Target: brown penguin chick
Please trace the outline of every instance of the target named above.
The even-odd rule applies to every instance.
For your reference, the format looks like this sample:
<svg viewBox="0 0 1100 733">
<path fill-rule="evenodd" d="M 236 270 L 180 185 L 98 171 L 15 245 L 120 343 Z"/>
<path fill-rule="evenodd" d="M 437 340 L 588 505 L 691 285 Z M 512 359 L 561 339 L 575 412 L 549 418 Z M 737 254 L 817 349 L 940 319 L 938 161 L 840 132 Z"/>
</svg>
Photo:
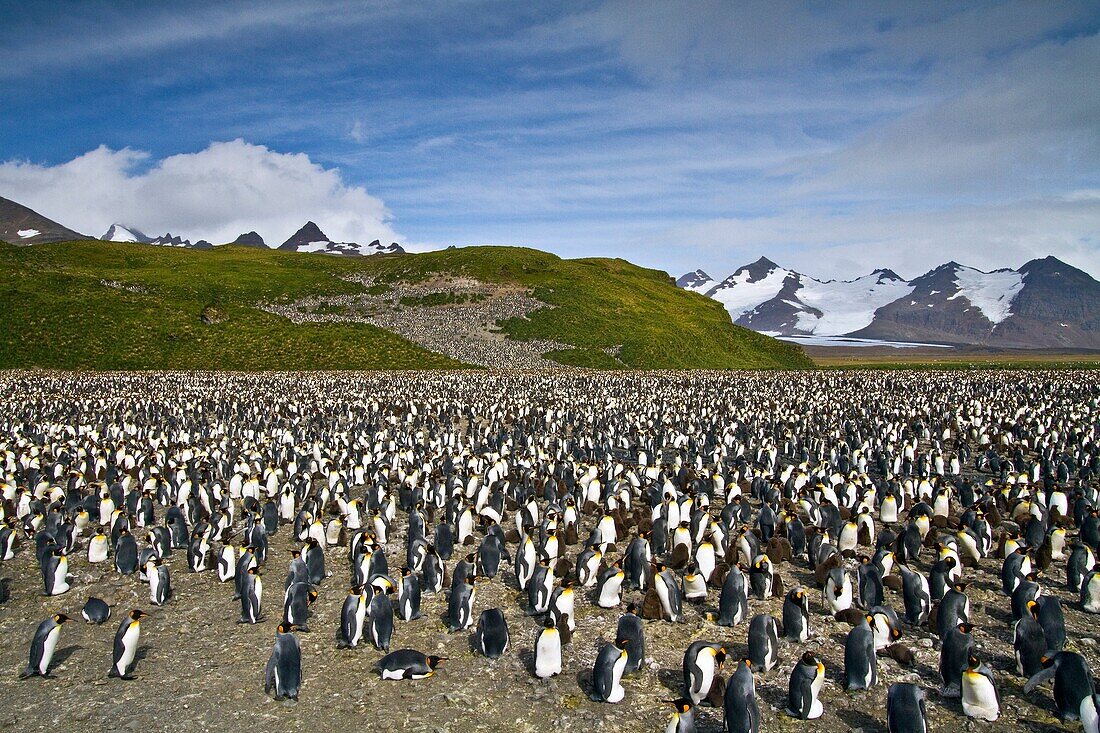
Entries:
<svg viewBox="0 0 1100 733">
<path fill-rule="evenodd" d="M 711 687 L 704 700 L 713 707 L 720 709 L 724 709 L 724 702 L 726 687 L 726 682 L 723 676 L 719 674 L 715 674 Z"/>
<path fill-rule="evenodd" d="M 845 610 L 839 611 L 834 615 L 835 620 L 848 624 L 853 627 L 858 626 L 868 616 L 861 610 L 853 607 Z"/>
<path fill-rule="evenodd" d="M 624 520 L 623 511 L 622 507 L 620 506 L 611 514 L 617 537 L 625 537 L 628 533 L 626 523 Z"/>
<path fill-rule="evenodd" d="M 635 524 L 639 532 L 650 532 L 652 528 L 652 519 L 648 512 L 646 512 L 640 507 L 635 510 Z"/>
<path fill-rule="evenodd" d="M 729 572 L 730 566 L 724 562 L 717 563 L 708 583 L 708 586 L 715 589 L 720 589 L 724 584 L 726 578 Z"/>
<path fill-rule="evenodd" d="M 567 644 L 571 643 L 572 636 L 572 632 L 569 627 L 570 614 L 562 614 L 558 619 L 556 626 L 559 633 L 560 640 L 562 644 Z"/>
<path fill-rule="evenodd" d="M 816 586 L 819 588 L 824 588 L 827 577 L 830 570 L 843 566 L 843 559 L 839 553 L 834 553 L 822 563 L 818 564 L 814 572 Z"/>
<path fill-rule="evenodd" d="M 685 568 L 690 559 L 690 555 L 687 546 L 683 544 L 676 545 L 668 562 L 669 567 L 677 570 Z"/>
<path fill-rule="evenodd" d="M 932 526 L 941 529 L 948 527 L 948 517 L 943 515 L 933 515 L 931 522 Z"/>
<path fill-rule="evenodd" d="M 601 511 L 599 505 L 590 500 L 584 502 L 582 509 L 582 513 L 586 515 L 599 515 Z"/>
<path fill-rule="evenodd" d="M 558 578 L 565 580 L 570 578 L 574 570 L 574 566 L 563 553 L 558 559 L 554 567 L 554 575 Z"/>
<path fill-rule="evenodd" d="M 901 592 L 903 587 L 903 579 L 898 575 L 893 573 L 883 578 L 883 586 L 897 592 Z"/>
<path fill-rule="evenodd" d="M 898 662 L 901 665 L 905 667 L 914 667 L 916 660 L 916 655 L 912 649 L 900 643 L 896 643 L 886 647 L 883 651 L 886 655 Z"/>
<path fill-rule="evenodd" d="M 789 541 L 784 537 L 774 536 L 767 542 L 767 548 L 765 553 L 773 563 L 777 565 L 782 562 L 786 562 L 790 561 L 793 553 L 792 547 Z"/>
<path fill-rule="evenodd" d="M 521 538 L 519 532 L 517 528 L 513 527 L 505 533 L 505 539 L 507 543 L 519 543 Z"/>
<path fill-rule="evenodd" d="M 777 598 L 784 598 L 785 595 L 782 577 L 778 570 L 774 570 L 772 576 L 772 597 Z"/>
<path fill-rule="evenodd" d="M 941 601 L 934 602 L 930 609 L 927 621 L 929 630 L 934 630 L 938 628 L 938 613 L 941 605 Z"/>
<path fill-rule="evenodd" d="M 649 589 L 646 593 L 643 602 L 640 615 L 643 619 L 650 620 L 661 620 L 663 617 L 663 607 L 656 590 L 650 585 Z"/>
<path fill-rule="evenodd" d="M 843 505 L 839 507 L 839 515 L 841 520 L 845 521 L 849 520 L 852 516 L 851 511 L 847 507 Z"/>
<path fill-rule="evenodd" d="M 579 539 L 576 527 L 576 523 L 570 522 L 565 528 L 563 535 L 563 540 L 565 544 L 570 546 L 578 544 Z"/>
</svg>

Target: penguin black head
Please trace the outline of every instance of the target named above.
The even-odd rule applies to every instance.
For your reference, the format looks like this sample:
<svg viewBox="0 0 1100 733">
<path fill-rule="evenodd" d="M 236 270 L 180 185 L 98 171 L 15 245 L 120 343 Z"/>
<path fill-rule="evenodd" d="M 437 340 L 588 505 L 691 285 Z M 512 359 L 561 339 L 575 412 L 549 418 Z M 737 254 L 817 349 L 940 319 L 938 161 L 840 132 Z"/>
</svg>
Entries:
<svg viewBox="0 0 1100 733">
<path fill-rule="evenodd" d="M 1039 604 L 1033 600 L 1029 600 L 1026 605 L 1027 609 L 1034 619 L 1038 619 L 1039 615 Z"/>
<path fill-rule="evenodd" d="M 549 614 L 547 615 L 544 620 L 543 624 L 545 629 L 556 629 L 556 625 L 554 621 Z"/>
<path fill-rule="evenodd" d="M 260 575 L 258 567 L 254 566 L 253 566 L 249 568 L 247 572 L 249 575 L 258 576 Z"/>
<path fill-rule="evenodd" d="M 681 698 L 671 701 L 677 713 L 684 714 L 690 712 L 692 708 L 692 702 L 688 699 Z"/>
<path fill-rule="evenodd" d="M 142 618 L 148 617 L 150 615 L 145 612 L 139 609 L 134 609 L 129 613 L 129 617 L 134 621 L 138 621 Z"/>
<path fill-rule="evenodd" d="M 59 625 L 64 623 L 64 622 L 72 620 L 71 617 L 64 614 L 55 614 L 52 619 Z"/>
<path fill-rule="evenodd" d="M 296 624 L 280 623 L 277 628 L 277 633 L 282 634 L 290 633 L 298 628 Z"/>
<path fill-rule="evenodd" d="M 965 634 L 969 634 L 974 630 L 975 626 L 968 622 L 964 622 L 957 625 L 958 630 Z"/>
<path fill-rule="evenodd" d="M 625 651 L 629 645 L 629 640 L 621 638 L 615 640 L 614 645 L 619 649 Z"/>
<path fill-rule="evenodd" d="M 975 654 L 969 654 L 967 662 L 967 670 L 973 670 L 977 668 L 982 664 L 980 660 Z"/>
<path fill-rule="evenodd" d="M 444 663 L 449 658 L 440 656 L 431 655 L 426 658 L 427 663 L 430 668 L 434 670 L 438 666 Z"/>
<path fill-rule="evenodd" d="M 1044 669 L 1051 667 L 1054 663 L 1054 658 L 1044 654 L 1040 659 L 1041 665 Z"/>
<path fill-rule="evenodd" d="M 801 663 L 808 665 L 812 665 L 816 666 L 818 663 L 815 656 L 812 651 L 808 651 L 803 654 L 801 659 Z"/>
</svg>

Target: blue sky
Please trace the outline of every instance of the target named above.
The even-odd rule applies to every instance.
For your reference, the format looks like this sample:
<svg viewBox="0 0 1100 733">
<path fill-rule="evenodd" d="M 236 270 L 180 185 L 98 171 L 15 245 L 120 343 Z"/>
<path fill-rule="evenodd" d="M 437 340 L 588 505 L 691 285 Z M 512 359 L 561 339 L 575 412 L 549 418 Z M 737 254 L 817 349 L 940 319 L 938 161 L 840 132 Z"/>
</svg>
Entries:
<svg viewBox="0 0 1100 733">
<path fill-rule="evenodd" d="M 762 255 L 814 275 L 846 278 L 886 265 L 910 278 L 950 258 L 990 270 L 1051 253 L 1100 276 L 1100 5 L 1094 3 L 570 2 L 270 2 L 259 3 L 33 2 L 0 4 L 0 88 L 7 111 L 0 119 L 0 192 L 86 233 L 98 235 L 112 222 L 218 241 L 254 228 L 275 245 L 312 218 L 335 239 L 397 239 L 413 248 L 489 243 L 530 245 L 568 256 L 615 255 L 677 274 L 701 266 L 717 278 Z"/>
</svg>

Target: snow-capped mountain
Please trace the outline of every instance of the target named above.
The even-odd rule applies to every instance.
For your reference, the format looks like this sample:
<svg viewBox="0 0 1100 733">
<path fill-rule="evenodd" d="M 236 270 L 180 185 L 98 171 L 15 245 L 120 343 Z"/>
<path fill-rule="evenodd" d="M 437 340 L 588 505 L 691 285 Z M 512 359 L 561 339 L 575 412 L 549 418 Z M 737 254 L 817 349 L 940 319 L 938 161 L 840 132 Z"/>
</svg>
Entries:
<svg viewBox="0 0 1100 733">
<path fill-rule="evenodd" d="M 1100 348 L 1100 282 L 1053 257 L 1031 261 L 1018 270 L 1004 269 L 988 273 L 950 261 L 908 282 L 890 270 L 881 269 L 851 281 L 820 280 L 781 267 L 763 257 L 714 285 L 701 269 L 683 276 L 677 284 L 723 302 L 735 323 L 768 334 L 787 337 L 806 336 L 840 336 L 897 341 L 1035 348 Z"/>
<path fill-rule="evenodd" d="M 122 225 L 114 222 L 100 238 L 102 241 L 123 242 L 150 243 L 154 240 L 135 228 Z"/>
<path fill-rule="evenodd" d="M 26 245 L 85 239 L 89 238 L 41 215 L 29 208 L 0 196 L 0 240 L 16 245 Z"/>
<path fill-rule="evenodd" d="M 714 285 L 713 279 L 703 270 L 698 269 L 680 277 L 676 282 L 676 286 L 696 292 L 704 293 Z"/>
<path fill-rule="evenodd" d="M 367 245 L 355 243 L 332 242 L 313 221 L 309 221 L 277 249 L 281 250 L 299 252 L 307 252 L 351 256 L 363 256 L 379 254 L 393 254 L 404 253 L 403 249 L 396 242 L 384 247 L 377 239 Z"/>
</svg>

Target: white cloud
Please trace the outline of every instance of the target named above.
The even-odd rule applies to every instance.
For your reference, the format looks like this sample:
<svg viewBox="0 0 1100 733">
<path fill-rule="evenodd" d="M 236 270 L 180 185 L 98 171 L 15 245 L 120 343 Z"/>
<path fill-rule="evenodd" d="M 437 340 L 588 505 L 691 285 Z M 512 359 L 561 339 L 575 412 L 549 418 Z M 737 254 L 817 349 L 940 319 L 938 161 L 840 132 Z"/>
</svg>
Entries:
<svg viewBox="0 0 1100 733">
<path fill-rule="evenodd" d="M 149 165 L 149 154 L 131 149 L 113 150 L 103 146 L 67 162 L 52 166 L 16 161 L 0 162 L 0 194 L 82 233 L 98 237 L 115 221 L 155 235 L 168 231 L 195 240 L 202 238 L 215 243 L 229 242 L 250 229 L 259 232 L 270 245 L 278 245 L 308 220 L 313 220 L 335 241 L 402 241 L 391 227 L 391 216 L 384 203 L 361 187 L 347 184 L 338 169 L 326 169 L 303 154 L 285 154 L 239 140 L 213 143 L 200 152 L 173 155 Z"/>
</svg>

